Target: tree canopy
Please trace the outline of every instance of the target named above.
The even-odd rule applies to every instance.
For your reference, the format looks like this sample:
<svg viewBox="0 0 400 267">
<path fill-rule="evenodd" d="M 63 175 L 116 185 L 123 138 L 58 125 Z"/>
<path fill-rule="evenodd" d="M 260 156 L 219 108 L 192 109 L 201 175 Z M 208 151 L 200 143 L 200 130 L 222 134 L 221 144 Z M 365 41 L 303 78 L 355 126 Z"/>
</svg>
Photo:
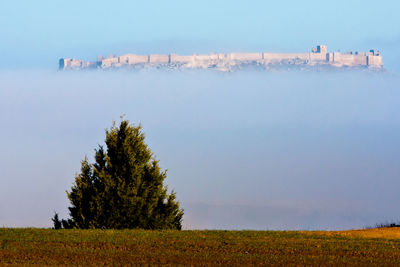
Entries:
<svg viewBox="0 0 400 267">
<path fill-rule="evenodd" d="M 129 120 L 121 120 L 118 128 L 114 122 L 111 128 L 107 130 L 105 139 L 106 149 L 101 145 L 95 151 L 95 164 L 89 164 L 87 157 L 81 162 L 81 172 L 75 176 L 75 182 L 67 195 L 71 205 L 69 209 L 71 219 L 59 221 L 57 213 L 53 218 L 54 228 L 96 228 L 117 229 L 132 228 L 155 229 L 182 229 L 183 212 L 176 198 L 175 192 L 168 193 L 164 181 L 166 177 L 166 171 L 161 170 L 157 161 L 145 142 L 145 136 L 140 125 L 136 126 L 129 124 Z"/>
</svg>

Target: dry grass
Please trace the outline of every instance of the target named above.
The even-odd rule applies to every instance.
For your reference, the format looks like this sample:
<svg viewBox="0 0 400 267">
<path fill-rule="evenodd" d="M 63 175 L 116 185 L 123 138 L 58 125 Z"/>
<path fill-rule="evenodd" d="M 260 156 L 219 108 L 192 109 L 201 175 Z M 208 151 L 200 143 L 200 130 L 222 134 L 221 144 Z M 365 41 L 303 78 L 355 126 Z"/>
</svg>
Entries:
<svg viewBox="0 0 400 267">
<path fill-rule="evenodd" d="M 363 229 L 357 230 L 335 231 L 322 231 L 308 232 L 309 234 L 319 234 L 323 236 L 341 236 L 345 237 L 362 238 L 372 238 L 395 239 L 400 239 L 400 227 L 385 227 L 387 228 L 383 228 Z M 307 233 L 307 232 L 303 232 L 303 233 Z"/>
<path fill-rule="evenodd" d="M 160 231 L 126 230 L 121 231 L 111 230 L 61 230 L 39 229 L 8 229 L 2 228 L 0 232 L 0 266 L 37 265 L 80 266 L 188 266 L 266 266 L 344 265 L 351 266 L 397 266 L 400 261 L 400 230 L 396 228 L 385 228 L 364 230 L 342 231 L 221 231 Z"/>
</svg>

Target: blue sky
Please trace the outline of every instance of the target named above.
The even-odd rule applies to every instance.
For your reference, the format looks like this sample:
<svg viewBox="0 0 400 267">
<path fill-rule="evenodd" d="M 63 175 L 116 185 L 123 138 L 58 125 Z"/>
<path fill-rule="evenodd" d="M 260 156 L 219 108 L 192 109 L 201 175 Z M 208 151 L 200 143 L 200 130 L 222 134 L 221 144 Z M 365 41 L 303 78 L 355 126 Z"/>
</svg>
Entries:
<svg viewBox="0 0 400 267">
<path fill-rule="evenodd" d="M 316 1 L 312 0 L 304 1 L 209 1 L 112 1 L 45 1 L 40 1 L 1 1 L 0 6 L 0 44 L 1 68 L 42 67 L 51 68 L 57 66 L 57 59 L 61 57 L 76 57 L 92 60 L 99 54 L 135 52 L 140 53 L 203 53 L 215 51 L 307 51 L 316 44 L 327 44 L 331 50 L 366 50 L 371 48 L 382 49 L 387 66 L 398 69 L 397 63 L 400 39 L 398 12 L 400 5 L 399 1 Z"/>
</svg>

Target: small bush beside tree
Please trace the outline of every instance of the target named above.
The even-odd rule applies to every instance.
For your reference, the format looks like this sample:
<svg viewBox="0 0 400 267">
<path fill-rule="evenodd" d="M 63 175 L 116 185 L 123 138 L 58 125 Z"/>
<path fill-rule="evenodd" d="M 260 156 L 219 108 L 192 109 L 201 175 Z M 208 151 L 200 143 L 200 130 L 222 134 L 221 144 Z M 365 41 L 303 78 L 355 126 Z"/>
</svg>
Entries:
<svg viewBox="0 0 400 267">
<path fill-rule="evenodd" d="M 95 163 L 91 165 L 86 157 L 81 163 L 81 172 L 75 176 L 75 182 L 67 196 L 71 204 L 69 208 L 70 218 L 66 220 L 59 220 L 57 212 L 53 219 L 54 229 L 69 228 L 87 229 L 92 228 L 115 229 L 135 228 L 150 229 L 182 229 L 183 212 L 176 198 L 175 192 L 168 193 L 164 181 L 166 177 L 166 171 L 162 171 L 152 152 L 144 142 L 145 136 L 140 125 L 138 126 L 130 125 L 128 120 L 121 120 L 119 127 L 114 123 L 110 129 L 106 130 L 105 149 L 100 145 L 95 151 Z"/>
</svg>

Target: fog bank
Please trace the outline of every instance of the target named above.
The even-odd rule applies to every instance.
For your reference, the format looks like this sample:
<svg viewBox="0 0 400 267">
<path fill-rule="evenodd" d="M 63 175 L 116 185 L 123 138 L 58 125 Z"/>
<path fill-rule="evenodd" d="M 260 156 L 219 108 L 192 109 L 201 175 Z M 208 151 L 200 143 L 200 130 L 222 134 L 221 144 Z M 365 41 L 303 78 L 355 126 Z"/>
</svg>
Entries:
<svg viewBox="0 0 400 267">
<path fill-rule="evenodd" d="M 400 218 L 398 189 L 400 185 L 400 155 L 399 78 L 385 74 L 355 72 L 313 73 L 288 72 L 284 73 L 251 72 L 223 73 L 190 71 L 186 72 L 63 72 L 41 71 L 1 71 L 0 76 L 0 226 L 25 226 L 50 227 L 53 211 L 58 211 L 62 217 L 66 217 L 68 203 L 65 191 L 69 190 L 80 167 L 80 162 L 87 154 L 92 162 L 93 150 L 104 141 L 104 130 L 123 114 L 134 124 L 141 123 L 146 134 L 146 141 L 159 160 L 161 167 L 168 169 L 167 185 L 175 190 L 185 209 L 184 224 L 186 228 L 253 229 L 334 229 L 355 228 Z"/>
</svg>

